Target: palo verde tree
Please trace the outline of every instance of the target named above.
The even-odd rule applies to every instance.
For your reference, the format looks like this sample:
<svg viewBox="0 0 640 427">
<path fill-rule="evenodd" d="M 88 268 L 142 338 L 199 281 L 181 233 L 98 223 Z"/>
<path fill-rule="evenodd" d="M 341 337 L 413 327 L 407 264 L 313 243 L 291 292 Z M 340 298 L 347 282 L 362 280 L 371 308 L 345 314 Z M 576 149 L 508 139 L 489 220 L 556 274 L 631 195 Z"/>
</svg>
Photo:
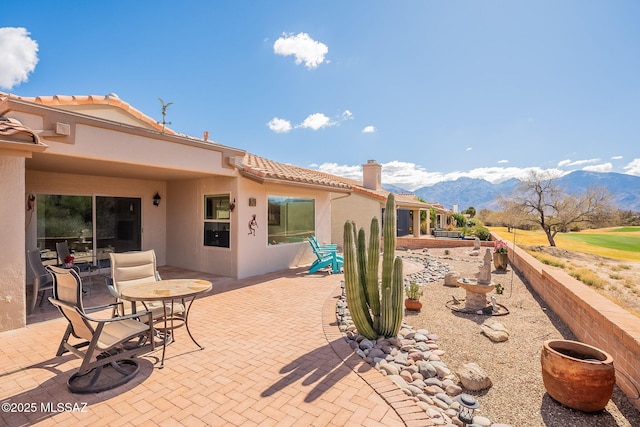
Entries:
<svg viewBox="0 0 640 427">
<path fill-rule="evenodd" d="M 523 179 L 512 195 L 508 197 L 501 197 L 500 202 L 505 212 L 515 220 L 519 222 L 526 221 L 535 223 L 541 227 L 545 233 L 550 246 L 556 246 L 554 238 L 558 232 L 565 232 L 577 227 L 601 226 L 607 223 L 613 215 L 613 211 L 610 201 L 610 196 L 605 188 L 595 187 L 590 187 L 581 193 L 568 193 L 557 181 L 558 177 L 547 172 L 531 171 L 527 177 Z"/>
</svg>

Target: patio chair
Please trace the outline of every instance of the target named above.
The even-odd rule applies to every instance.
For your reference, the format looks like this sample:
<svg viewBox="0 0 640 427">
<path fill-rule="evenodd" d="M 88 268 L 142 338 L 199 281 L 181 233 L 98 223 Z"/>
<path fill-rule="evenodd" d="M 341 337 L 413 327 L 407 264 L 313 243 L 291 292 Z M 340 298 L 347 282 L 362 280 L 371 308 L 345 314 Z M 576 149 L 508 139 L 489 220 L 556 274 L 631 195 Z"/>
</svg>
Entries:
<svg viewBox="0 0 640 427">
<path fill-rule="evenodd" d="M 36 305 L 38 296 L 40 296 L 40 307 L 44 299 L 44 294 L 46 290 L 53 289 L 53 279 L 50 273 L 45 268 L 42 262 L 41 255 L 39 250 L 28 250 L 27 255 L 28 263 L 31 271 L 34 277 L 31 289 L 31 295 L 29 296 L 27 308 L 27 314 L 32 313 Z"/>
<path fill-rule="evenodd" d="M 308 239 L 313 249 L 314 248 L 320 251 L 328 251 L 337 252 L 337 244 L 320 244 L 317 239 L 315 235 L 313 235 Z"/>
<path fill-rule="evenodd" d="M 80 277 L 75 270 L 49 266 L 47 268 L 53 276 L 53 297 L 48 300 L 56 306 L 69 323 L 56 355 L 60 356 L 69 351 L 82 360 L 81 366 L 69 379 L 67 383 L 69 390 L 74 393 L 95 393 L 111 389 L 129 381 L 139 372 L 139 364 L 131 358 L 154 350 L 154 330 L 150 312 L 142 312 L 126 316 L 103 318 L 92 317 L 88 314 L 111 309 L 111 315 L 117 310 L 118 303 L 84 309 L 82 301 L 82 286 Z M 76 344 L 69 343 L 71 335 L 81 341 Z"/>
<path fill-rule="evenodd" d="M 106 280 L 108 290 L 118 301 L 122 301 L 120 294 L 121 290 L 129 286 L 142 283 L 157 281 L 161 279 L 156 267 L 156 258 L 154 250 L 120 253 L 110 253 L 111 269 L 111 277 Z M 158 319 L 164 317 L 165 310 L 161 301 L 146 301 L 141 303 L 145 310 L 151 311 L 153 315 L 153 319 Z M 171 315 L 185 313 L 185 303 L 179 303 L 167 304 L 168 311 Z M 131 313 L 135 313 L 137 310 L 136 302 L 130 302 L 131 308 L 127 308 L 125 312 L 119 314 Z"/>
<path fill-rule="evenodd" d="M 58 260 L 58 265 L 63 267 L 66 262 L 67 257 L 72 256 L 67 241 L 56 242 L 56 249 Z M 91 261 L 78 261 L 74 258 L 73 267 L 78 273 L 86 271 L 91 275 L 93 270 L 93 266 Z"/>
<path fill-rule="evenodd" d="M 344 261 L 342 256 L 337 253 L 337 249 L 328 249 L 324 250 L 316 245 L 313 239 L 308 239 L 308 240 L 317 259 L 312 264 L 309 269 L 308 274 L 312 274 L 326 267 L 331 267 L 331 273 L 337 274 L 341 272 L 342 266 Z"/>
</svg>

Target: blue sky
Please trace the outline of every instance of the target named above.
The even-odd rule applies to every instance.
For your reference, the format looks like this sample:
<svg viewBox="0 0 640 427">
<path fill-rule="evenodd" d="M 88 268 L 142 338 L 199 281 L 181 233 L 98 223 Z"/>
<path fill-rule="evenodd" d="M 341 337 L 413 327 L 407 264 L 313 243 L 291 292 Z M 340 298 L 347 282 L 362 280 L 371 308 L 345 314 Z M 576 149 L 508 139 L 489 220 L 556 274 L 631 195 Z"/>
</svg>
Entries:
<svg viewBox="0 0 640 427">
<path fill-rule="evenodd" d="M 115 94 L 157 121 L 162 121 L 160 99 L 170 103 L 166 117 L 175 131 L 197 137 L 209 130 L 211 140 L 278 161 L 359 179 L 362 164 L 373 158 L 383 165 L 383 182 L 411 189 L 466 175 L 496 181 L 523 176 L 530 168 L 567 172 L 580 169 L 640 175 L 640 3 L 636 1 L 416 1 L 394 2 L 370 1 L 123 1 L 106 2 L 68 1 L 61 2 L 27 1 L 5 3 L 0 18 L 0 90 L 22 96 Z"/>
</svg>

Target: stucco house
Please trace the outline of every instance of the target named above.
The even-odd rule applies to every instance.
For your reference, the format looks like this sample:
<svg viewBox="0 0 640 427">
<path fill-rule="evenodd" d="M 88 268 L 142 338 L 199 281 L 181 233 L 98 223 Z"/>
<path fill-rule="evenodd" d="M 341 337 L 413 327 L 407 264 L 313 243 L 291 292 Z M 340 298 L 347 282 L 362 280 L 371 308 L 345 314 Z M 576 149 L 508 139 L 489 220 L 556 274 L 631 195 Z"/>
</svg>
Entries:
<svg viewBox="0 0 640 427">
<path fill-rule="evenodd" d="M 349 220 L 355 222 L 358 228 L 363 228 L 368 239 L 369 229 L 371 218 L 375 215 L 381 220 L 386 201 L 390 192 L 382 188 L 381 178 L 382 174 L 382 166 L 374 160 L 369 160 L 362 165 L 363 177 L 362 182 L 336 177 L 349 185 L 352 191 L 348 196 L 336 196 L 331 202 L 332 210 L 331 239 L 335 242 L 342 242 L 343 229 L 345 221 Z M 430 209 L 435 210 L 436 216 L 436 226 L 447 223 L 447 219 L 453 212 L 435 203 L 422 202 L 412 194 L 394 194 L 397 212 L 397 236 L 412 236 L 416 238 L 431 234 Z M 420 218 L 422 211 L 426 211 L 426 228 L 421 230 Z"/>
<path fill-rule="evenodd" d="M 208 140 L 179 134 L 152 119 L 112 94 L 104 96 L 56 96 L 29 98 L 0 93 L 0 217 L 2 224 L 0 254 L 0 331 L 22 327 L 26 324 L 25 285 L 31 278 L 26 265 L 25 251 L 39 249 L 44 259 L 56 260 L 55 242 L 66 240 L 72 249 L 98 267 L 108 268 L 109 252 L 155 249 L 159 266 L 168 265 L 235 278 L 241 278 L 308 264 L 315 258 L 305 238 L 314 233 L 321 242 L 342 242 L 341 228 L 347 218 L 365 225 L 373 215 L 378 215 L 387 193 L 379 188 L 380 176 L 375 187 L 367 189 L 369 176 L 365 169 L 364 184 L 312 170 L 276 162 Z M 425 204 L 399 196 L 399 207 L 416 210 L 428 208 Z"/>
</svg>

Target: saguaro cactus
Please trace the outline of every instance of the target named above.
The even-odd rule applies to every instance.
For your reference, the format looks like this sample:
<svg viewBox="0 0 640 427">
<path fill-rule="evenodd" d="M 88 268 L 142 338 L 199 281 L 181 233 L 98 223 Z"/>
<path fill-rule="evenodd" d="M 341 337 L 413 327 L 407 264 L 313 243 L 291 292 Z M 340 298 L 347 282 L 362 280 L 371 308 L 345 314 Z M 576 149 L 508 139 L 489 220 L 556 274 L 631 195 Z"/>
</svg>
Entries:
<svg viewBox="0 0 640 427">
<path fill-rule="evenodd" d="M 387 199 L 383 226 L 384 244 L 382 274 L 382 281 L 378 285 L 379 253 L 380 248 L 378 219 L 374 217 L 371 222 L 369 245 L 366 249 L 363 228 L 356 235 L 354 222 L 346 221 L 344 228 L 344 266 L 347 303 L 356 327 L 361 335 L 373 340 L 380 336 L 391 337 L 396 336 L 401 325 L 403 312 L 403 275 L 402 260 L 395 257 L 396 235 L 396 220 L 394 195 L 390 194 Z"/>
</svg>

